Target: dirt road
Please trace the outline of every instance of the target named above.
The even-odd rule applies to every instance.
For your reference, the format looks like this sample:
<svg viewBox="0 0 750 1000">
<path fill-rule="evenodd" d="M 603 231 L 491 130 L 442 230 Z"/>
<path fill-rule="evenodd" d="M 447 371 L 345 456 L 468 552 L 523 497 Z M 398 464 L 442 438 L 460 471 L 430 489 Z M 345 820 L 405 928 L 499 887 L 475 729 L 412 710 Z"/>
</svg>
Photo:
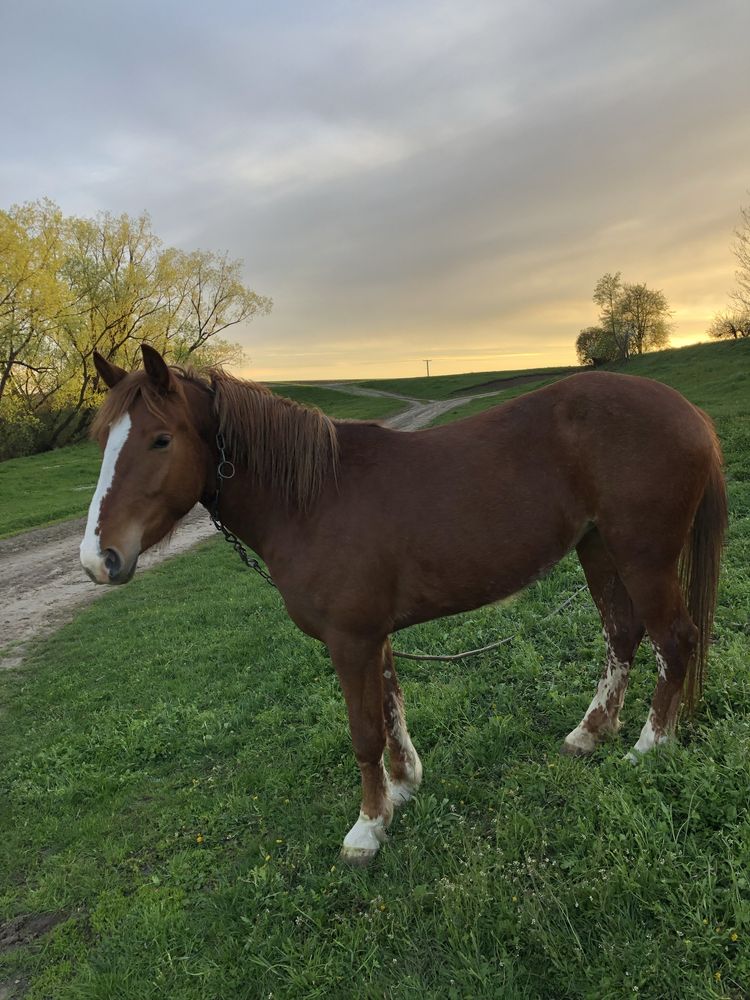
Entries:
<svg viewBox="0 0 750 1000">
<path fill-rule="evenodd" d="M 438 401 L 420 401 L 413 398 L 393 393 L 370 389 L 351 384 L 332 384 L 324 384 L 323 387 L 352 395 L 393 398 L 402 400 L 411 404 L 405 410 L 381 422 L 394 429 L 410 431 L 419 429 L 428 425 L 439 416 L 478 398 L 497 394 L 494 392 L 484 393 Z"/>
<path fill-rule="evenodd" d="M 85 517 L 32 531 L 0 541 L 0 669 L 18 666 L 22 662 L 25 650 L 31 640 L 50 633 L 71 618 L 76 608 L 103 595 L 109 589 L 92 584 L 80 566 L 78 548 L 85 528 Z M 167 544 L 153 548 L 139 559 L 139 572 L 182 552 L 199 542 L 216 534 L 204 509 L 197 505 L 184 520 Z M 401 430 L 416 430 L 428 424 L 439 415 L 477 397 L 463 397 L 458 399 L 426 403 L 408 399 L 410 407 L 382 423 Z M 345 389 L 333 387 L 352 394 L 388 396 L 392 394 L 350 386 Z"/>
<path fill-rule="evenodd" d="M 17 666 L 22 660 L 26 646 L 31 639 L 48 634 L 72 617 L 72 609 L 103 595 L 108 589 L 97 586 L 90 581 L 80 565 L 78 549 L 85 529 L 85 517 L 32 531 L 0 541 L 0 669 Z M 215 533 L 203 508 L 198 505 L 183 521 L 167 546 L 154 548 L 139 559 L 139 572 L 185 550 Z"/>
</svg>

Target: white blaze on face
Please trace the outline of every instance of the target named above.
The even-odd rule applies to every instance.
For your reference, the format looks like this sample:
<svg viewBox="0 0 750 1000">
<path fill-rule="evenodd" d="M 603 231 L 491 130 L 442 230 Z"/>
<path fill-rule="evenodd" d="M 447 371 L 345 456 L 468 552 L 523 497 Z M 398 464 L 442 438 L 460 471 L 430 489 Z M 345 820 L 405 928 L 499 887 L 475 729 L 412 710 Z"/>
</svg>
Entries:
<svg viewBox="0 0 750 1000">
<path fill-rule="evenodd" d="M 117 461 L 131 429 L 131 417 L 126 413 L 110 427 L 97 486 L 89 508 L 88 517 L 84 537 L 80 546 L 80 559 L 83 566 L 100 582 L 107 582 L 108 573 L 104 564 L 104 557 L 100 547 L 99 524 L 102 503 L 112 485 Z"/>
</svg>

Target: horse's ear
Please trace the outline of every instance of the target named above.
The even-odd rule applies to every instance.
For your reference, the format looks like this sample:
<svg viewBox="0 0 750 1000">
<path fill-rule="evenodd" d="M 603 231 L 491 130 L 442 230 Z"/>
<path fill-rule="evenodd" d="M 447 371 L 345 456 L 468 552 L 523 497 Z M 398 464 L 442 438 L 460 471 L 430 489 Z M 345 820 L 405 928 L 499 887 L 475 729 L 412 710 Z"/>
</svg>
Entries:
<svg viewBox="0 0 750 1000">
<path fill-rule="evenodd" d="M 156 384 L 160 391 L 164 393 L 168 392 L 172 383 L 172 374 L 162 355 L 155 349 L 146 343 L 142 343 L 141 348 L 145 370 L 150 377 Z"/>
<path fill-rule="evenodd" d="M 111 389 L 127 375 L 126 370 L 106 360 L 98 351 L 93 351 L 93 357 L 94 365 L 98 374 L 106 386 Z"/>
</svg>

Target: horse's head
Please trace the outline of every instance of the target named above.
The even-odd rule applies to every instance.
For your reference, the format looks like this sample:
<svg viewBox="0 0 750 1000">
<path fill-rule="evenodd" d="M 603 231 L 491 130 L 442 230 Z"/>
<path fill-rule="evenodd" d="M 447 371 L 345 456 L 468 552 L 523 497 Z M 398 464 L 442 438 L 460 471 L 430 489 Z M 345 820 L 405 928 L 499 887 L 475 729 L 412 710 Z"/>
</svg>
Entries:
<svg viewBox="0 0 750 1000">
<path fill-rule="evenodd" d="M 98 482 L 89 510 L 85 534 L 80 547 L 81 564 L 96 583 L 120 584 L 130 581 L 141 553 L 162 539 L 202 496 L 211 459 L 210 450 L 200 434 L 191 396 L 198 391 L 172 372 L 156 349 L 142 346 L 144 370 L 129 373 L 94 354 L 96 370 L 110 391 L 94 424 L 94 432 L 103 447 L 103 459 Z"/>
</svg>

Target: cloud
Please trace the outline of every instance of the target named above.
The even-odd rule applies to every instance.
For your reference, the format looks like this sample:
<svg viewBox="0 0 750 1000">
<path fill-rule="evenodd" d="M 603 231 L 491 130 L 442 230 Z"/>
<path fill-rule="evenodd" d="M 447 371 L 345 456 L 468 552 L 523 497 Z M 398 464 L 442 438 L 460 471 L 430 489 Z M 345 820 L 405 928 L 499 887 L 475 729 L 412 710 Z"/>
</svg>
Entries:
<svg viewBox="0 0 750 1000">
<path fill-rule="evenodd" d="M 220 3 L 210 8 L 173 2 L 63 5 L 31 1 L 13 5 L 5 18 L 10 47 L 1 70 L 5 92 L 21 95 L 8 111 L 0 183 L 11 201 L 51 195 L 69 212 L 150 210 L 157 231 L 170 243 L 227 250 L 245 260 L 249 283 L 275 300 L 274 314 L 240 333 L 261 376 L 264 363 L 287 376 L 324 375 L 323 364 L 348 373 L 402 371 L 432 353 L 458 368 L 479 358 L 521 368 L 528 352 L 548 363 L 572 361 L 575 334 L 595 318 L 589 295 L 598 275 L 609 269 L 664 289 L 676 312 L 681 334 L 695 340 L 732 283 L 731 232 L 746 191 L 750 145 L 743 74 L 750 11 L 743 0 L 670 0 L 661 4 L 588 0 L 456 3 Z"/>
</svg>

